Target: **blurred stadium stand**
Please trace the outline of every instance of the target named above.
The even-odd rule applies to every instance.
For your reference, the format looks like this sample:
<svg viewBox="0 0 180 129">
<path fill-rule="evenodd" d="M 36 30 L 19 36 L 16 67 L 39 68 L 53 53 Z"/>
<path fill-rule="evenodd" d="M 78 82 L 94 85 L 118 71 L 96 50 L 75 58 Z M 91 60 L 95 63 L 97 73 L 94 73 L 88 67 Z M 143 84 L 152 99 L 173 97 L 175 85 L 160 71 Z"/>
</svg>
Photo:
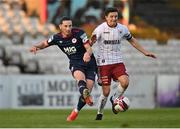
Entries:
<svg viewBox="0 0 180 129">
<path fill-rule="evenodd" d="M 9 74 L 65 74 L 69 73 L 68 66 L 67 67 L 68 61 L 64 54 L 56 47 L 54 46 L 39 52 L 35 55 L 34 55 L 28 51 L 31 45 L 40 41 L 48 37 L 57 31 L 56 27 L 52 23 L 48 23 L 42 24 L 37 16 L 28 16 L 26 12 L 21 7 L 20 1 L 16 0 L 9 1 L 7 0 L 2 0 L 0 3 L 0 68 L 0 74 L 4 75 Z M 154 39 L 139 39 L 140 44 L 142 44 L 146 49 L 151 51 L 157 54 L 158 59 L 156 60 L 145 57 L 136 50 L 125 41 L 122 45 L 122 50 L 124 54 L 124 60 L 129 73 L 132 74 L 180 74 L 180 54 L 179 50 L 180 46 L 180 40 L 176 39 L 169 39 L 166 45 L 158 45 L 158 42 Z M 176 17 L 179 15 L 179 7 L 174 6 L 171 1 L 165 0 L 134 0 L 133 15 L 137 15 L 152 24 L 161 28 L 173 29 L 176 30 L 180 25 L 180 17 Z"/>
<path fill-rule="evenodd" d="M 162 31 L 166 31 L 171 34 L 171 32 L 174 37 L 180 37 L 180 31 L 179 33 L 180 27 L 180 14 L 179 16 L 180 8 L 180 1 L 178 0 L 131 0 L 133 1 L 133 5 L 131 7 L 131 13 L 132 17 L 134 16 L 138 16 L 143 20 L 149 24 L 154 26 L 158 28 Z"/>
</svg>

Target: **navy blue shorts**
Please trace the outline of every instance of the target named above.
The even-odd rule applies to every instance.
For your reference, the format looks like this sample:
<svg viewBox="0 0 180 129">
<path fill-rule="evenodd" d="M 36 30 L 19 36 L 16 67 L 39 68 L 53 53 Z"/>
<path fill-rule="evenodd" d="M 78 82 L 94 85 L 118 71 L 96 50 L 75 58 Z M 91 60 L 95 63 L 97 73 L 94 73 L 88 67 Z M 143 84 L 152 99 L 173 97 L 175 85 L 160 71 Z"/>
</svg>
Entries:
<svg viewBox="0 0 180 129">
<path fill-rule="evenodd" d="M 95 81 L 95 77 L 97 72 L 97 67 L 96 63 L 89 63 L 85 64 L 70 64 L 69 69 L 71 70 L 72 76 L 73 74 L 76 70 L 78 70 L 84 73 L 86 77 L 86 79 L 89 79 Z"/>
</svg>

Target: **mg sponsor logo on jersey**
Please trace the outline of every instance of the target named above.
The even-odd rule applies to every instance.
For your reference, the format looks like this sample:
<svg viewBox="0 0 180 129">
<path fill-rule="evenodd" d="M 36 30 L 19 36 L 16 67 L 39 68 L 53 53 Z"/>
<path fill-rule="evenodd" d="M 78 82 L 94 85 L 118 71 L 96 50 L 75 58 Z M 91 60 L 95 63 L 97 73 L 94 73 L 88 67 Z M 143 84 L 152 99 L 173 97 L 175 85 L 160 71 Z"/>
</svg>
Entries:
<svg viewBox="0 0 180 129">
<path fill-rule="evenodd" d="M 67 53 L 69 55 L 76 53 L 76 51 L 77 51 L 75 47 L 74 46 L 72 47 L 65 47 L 64 49 L 65 53 Z"/>
</svg>

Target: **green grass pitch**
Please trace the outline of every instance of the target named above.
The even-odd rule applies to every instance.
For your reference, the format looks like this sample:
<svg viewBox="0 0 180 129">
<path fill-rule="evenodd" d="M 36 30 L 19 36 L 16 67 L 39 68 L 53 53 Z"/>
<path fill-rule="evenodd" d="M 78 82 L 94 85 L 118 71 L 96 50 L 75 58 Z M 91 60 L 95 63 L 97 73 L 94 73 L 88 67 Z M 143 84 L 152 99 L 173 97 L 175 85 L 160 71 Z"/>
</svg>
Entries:
<svg viewBox="0 0 180 129">
<path fill-rule="evenodd" d="M 70 114 L 71 110 L 16 110 L 0 110 L 0 128 L 180 128 L 180 108 L 162 108 L 160 109 L 145 109 L 147 110 L 139 109 L 131 109 L 126 112 L 121 113 L 117 114 L 118 115 L 113 114 L 111 110 L 105 110 L 104 115 L 104 117 L 102 121 L 96 121 L 95 118 L 96 114 L 96 110 L 90 110 L 84 109 L 80 112 L 78 117 L 76 121 L 71 122 L 67 122 L 66 119 L 69 114 Z"/>
</svg>

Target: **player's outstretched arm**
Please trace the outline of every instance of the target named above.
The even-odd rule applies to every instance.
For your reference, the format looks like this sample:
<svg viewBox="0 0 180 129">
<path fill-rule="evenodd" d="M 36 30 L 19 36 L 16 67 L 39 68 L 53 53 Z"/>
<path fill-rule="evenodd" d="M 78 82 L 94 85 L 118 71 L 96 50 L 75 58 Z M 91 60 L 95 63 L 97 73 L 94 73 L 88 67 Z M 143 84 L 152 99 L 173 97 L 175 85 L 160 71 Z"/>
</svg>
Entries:
<svg viewBox="0 0 180 129">
<path fill-rule="evenodd" d="M 30 48 L 30 52 L 34 53 L 35 55 L 37 51 L 45 48 L 49 46 L 49 43 L 48 45 L 47 40 L 45 40 L 41 42 L 36 45 L 35 45 Z"/>
<path fill-rule="evenodd" d="M 155 54 L 147 51 L 138 43 L 136 39 L 132 37 L 130 40 L 127 41 L 129 41 L 131 45 L 141 52 L 146 56 L 154 58 L 157 58 Z"/>
</svg>

